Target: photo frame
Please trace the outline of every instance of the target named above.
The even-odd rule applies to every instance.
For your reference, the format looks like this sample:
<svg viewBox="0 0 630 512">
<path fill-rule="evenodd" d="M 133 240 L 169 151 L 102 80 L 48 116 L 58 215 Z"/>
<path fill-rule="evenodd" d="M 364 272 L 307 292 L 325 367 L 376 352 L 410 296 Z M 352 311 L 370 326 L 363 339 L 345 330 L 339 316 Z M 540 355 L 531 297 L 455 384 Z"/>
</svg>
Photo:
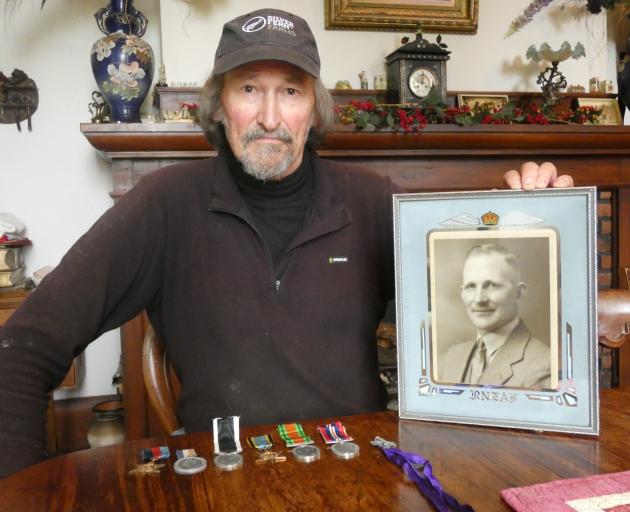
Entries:
<svg viewBox="0 0 630 512">
<path fill-rule="evenodd" d="M 483 105 L 489 103 L 495 107 L 502 108 L 508 103 L 509 99 L 507 95 L 478 94 L 473 93 L 469 94 L 462 93 L 457 96 L 459 107 L 468 106 L 472 109 L 476 104 Z"/>
<path fill-rule="evenodd" d="M 596 315 L 596 199 L 594 187 L 529 191 L 501 191 L 400 194 L 394 196 L 399 412 L 400 418 L 597 435 L 599 431 L 599 416 Z"/>
<path fill-rule="evenodd" d="M 622 125 L 623 122 L 617 98 L 589 98 L 581 97 L 577 99 L 580 107 L 586 106 L 590 106 L 598 109 L 602 109 L 602 113 L 599 117 L 599 125 Z"/>
<path fill-rule="evenodd" d="M 461 33 L 476 34 L 478 24 L 478 0 L 324 0 L 325 12 L 325 29 L 362 30 L 381 30 L 415 32 L 420 24 L 423 32 Z"/>
</svg>

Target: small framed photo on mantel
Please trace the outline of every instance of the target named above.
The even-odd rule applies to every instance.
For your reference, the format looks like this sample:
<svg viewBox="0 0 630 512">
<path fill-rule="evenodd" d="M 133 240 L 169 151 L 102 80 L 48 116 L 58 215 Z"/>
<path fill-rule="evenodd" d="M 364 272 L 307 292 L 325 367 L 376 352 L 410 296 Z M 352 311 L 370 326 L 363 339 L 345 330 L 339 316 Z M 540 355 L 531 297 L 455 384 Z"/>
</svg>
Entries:
<svg viewBox="0 0 630 512">
<path fill-rule="evenodd" d="M 596 204 L 594 187 L 531 191 L 460 192 L 398 195 L 394 196 L 399 395 L 399 410 L 401 418 L 598 435 L 599 423 L 596 318 Z"/>
<path fill-rule="evenodd" d="M 588 106 L 601 111 L 601 113 L 598 119 L 598 124 L 603 125 L 622 125 L 623 121 L 618 102 L 616 98 L 585 98 L 581 97 L 577 99 L 580 107 Z"/>
<path fill-rule="evenodd" d="M 464 93 L 459 93 L 457 97 L 459 107 L 463 107 L 467 106 L 471 109 L 483 107 L 489 105 L 494 108 L 501 109 L 508 103 L 509 99 L 507 95 L 485 94 L 476 94 L 472 93 L 468 94 Z"/>
</svg>

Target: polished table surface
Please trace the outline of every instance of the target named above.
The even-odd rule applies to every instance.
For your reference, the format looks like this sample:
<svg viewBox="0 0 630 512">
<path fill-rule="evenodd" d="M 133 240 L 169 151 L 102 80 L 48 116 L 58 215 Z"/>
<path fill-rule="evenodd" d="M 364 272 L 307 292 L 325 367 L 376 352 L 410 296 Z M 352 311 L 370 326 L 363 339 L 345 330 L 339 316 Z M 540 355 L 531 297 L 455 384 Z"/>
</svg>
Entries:
<svg viewBox="0 0 630 512">
<path fill-rule="evenodd" d="M 254 510 L 273 511 L 372 511 L 426 511 L 434 509 L 396 465 L 387 461 L 380 450 L 369 444 L 376 435 L 398 442 L 402 449 L 419 453 L 431 461 L 434 473 L 446 489 L 462 503 L 470 504 L 477 512 L 510 510 L 501 500 L 499 491 L 508 487 L 528 485 L 559 479 L 630 470 L 630 393 L 604 389 L 601 393 L 601 426 L 599 438 L 404 420 L 391 412 L 346 417 L 341 420 L 360 447 L 360 456 L 351 460 L 337 459 L 324 445 L 315 427 L 324 422 L 306 421 L 301 423 L 322 449 L 321 459 L 309 464 L 298 462 L 285 448 L 286 462 L 271 464 L 256 464 L 257 452 L 246 445 L 245 436 L 273 432 L 274 426 L 245 428 L 241 432 L 244 460 L 242 468 L 229 472 L 221 472 L 212 463 L 213 450 L 211 433 L 198 433 L 179 437 L 146 439 L 103 448 L 91 449 L 57 457 L 21 471 L 0 482 L 0 511 L 96 511 L 103 510 L 156 511 Z M 159 475 L 134 476 L 127 474 L 139 460 L 139 450 L 162 444 L 170 446 L 171 459 Z M 184 476 L 174 473 L 175 449 L 192 448 L 208 460 L 208 469 L 198 475 Z"/>
</svg>

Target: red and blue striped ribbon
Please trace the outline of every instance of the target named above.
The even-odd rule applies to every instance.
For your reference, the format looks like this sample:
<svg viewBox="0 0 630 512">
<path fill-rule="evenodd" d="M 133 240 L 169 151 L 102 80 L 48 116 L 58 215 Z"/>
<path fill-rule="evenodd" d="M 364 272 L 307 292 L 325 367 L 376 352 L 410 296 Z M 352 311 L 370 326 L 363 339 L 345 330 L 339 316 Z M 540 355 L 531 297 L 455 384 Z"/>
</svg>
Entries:
<svg viewBox="0 0 630 512">
<path fill-rule="evenodd" d="M 323 438 L 326 444 L 332 444 L 340 442 L 348 442 L 354 439 L 348 435 L 344 425 L 339 421 L 335 421 L 335 422 L 317 427 L 317 429 Z"/>
<path fill-rule="evenodd" d="M 160 446 L 147 449 L 142 449 L 140 452 L 140 457 L 143 462 L 148 462 L 153 460 L 158 461 L 165 460 L 170 458 L 170 449 L 166 446 Z"/>
</svg>

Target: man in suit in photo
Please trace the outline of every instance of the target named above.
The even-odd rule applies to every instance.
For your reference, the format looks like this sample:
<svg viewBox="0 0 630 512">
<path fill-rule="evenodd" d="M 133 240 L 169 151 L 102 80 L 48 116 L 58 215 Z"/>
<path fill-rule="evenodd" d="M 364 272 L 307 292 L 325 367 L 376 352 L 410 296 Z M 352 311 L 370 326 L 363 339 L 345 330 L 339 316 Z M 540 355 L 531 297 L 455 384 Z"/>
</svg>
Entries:
<svg viewBox="0 0 630 512">
<path fill-rule="evenodd" d="M 460 295 L 469 318 L 478 332 L 474 339 L 458 343 L 448 348 L 439 361 L 438 381 L 486 385 L 545 389 L 550 387 L 551 354 L 549 345 L 534 337 L 519 316 L 519 304 L 527 293 L 527 284 L 521 280 L 521 273 L 515 256 L 500 245 L 492 244 L 475 245 L 469 252 L 463 267 Z"/>
</svg>

